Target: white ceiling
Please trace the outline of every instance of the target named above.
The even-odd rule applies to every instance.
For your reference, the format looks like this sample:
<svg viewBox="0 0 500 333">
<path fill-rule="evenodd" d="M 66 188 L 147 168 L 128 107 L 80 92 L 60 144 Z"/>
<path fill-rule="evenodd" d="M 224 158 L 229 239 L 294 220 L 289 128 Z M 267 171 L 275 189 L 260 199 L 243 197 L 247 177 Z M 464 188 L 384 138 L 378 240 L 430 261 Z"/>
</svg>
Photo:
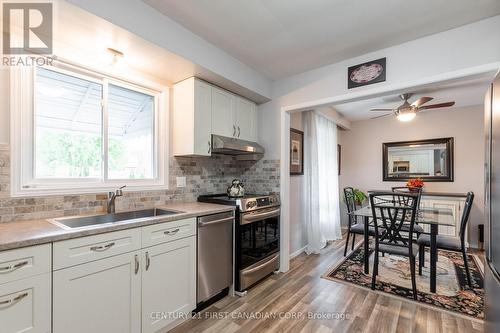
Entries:
<svg viewBox="0 0 500 333">
<path fill-rule="evenodd" d="M 456 103 L 453 107 L 440 109 L 427 110 L 426 112 L 447 111 L 451 112 L 456 108 L 479 105 L 483 105 L 486 92 L 490 83 L 489 79 L 483 78 L 478 78 L 465 81 L 430 86 L 423 88 L 417 88 L 410 91 L 402 91 L 398 93 L 410 92 L 416 94 L 409 99 L 410 103 L 423 96 L 433 97 L 434 99 L 426 104 L 428 105 L 452 101 Z M 376 108 L 395 108 L 399 106 L 403 103 L 396 93 L 391 95 L 373 98 L 342 104 L 334 105 L 333 108 L 343 116 L 352 121 L 366 120 L 384 114 L 383 112 L 373 112 L 369 109 Z"/>
<path fill-rule="evenodd" d="M 416 1 L 386 0 L 376 1 L 368 0 L 183 0 L 142 0 L 179 23 L 237 58 L 272 79 L 277 79 L 381 49 L 500 14 L 500 0 L 420 0 Z"/>
<path fill-rule="evenodd" d="M 54 52 L 59 58 L 107 72 L 128 79 L 135 76 L 166 85 L 172 84 L 193 76 L 197 76 L 250 99 L 258 103 L 266 102 L 268 99 L 219 75 L 205 69 L 161 47 L 147 41 L 131 32 L 126 30 L 65 1 L 59 1 L 54 22 Z M 125 54 L 119 66 L 111 66 L 107 48 L 114 48 Z"/>
</svg>

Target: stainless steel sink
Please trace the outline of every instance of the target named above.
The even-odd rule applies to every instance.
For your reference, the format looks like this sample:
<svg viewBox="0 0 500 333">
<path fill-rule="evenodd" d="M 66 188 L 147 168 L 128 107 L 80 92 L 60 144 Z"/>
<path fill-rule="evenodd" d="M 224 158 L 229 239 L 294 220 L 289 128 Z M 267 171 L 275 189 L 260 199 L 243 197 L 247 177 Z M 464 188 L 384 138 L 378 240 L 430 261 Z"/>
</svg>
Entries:
<svg viewBox="0 0 500 333">
<path fill-rule="evenodd" d="M 61 218 L 50 220 L 50 222 L 63 227 L 72 229 L 79 228 L 89 227 L 98 225 L 111 224 L 119 222 L 151 217 L 171 215 L 182 213 L 181 211 L 159 209 L 155 208 L 153 209 L 148 209 L 135 211 L 123 212 L 100 215 L 71 218 Z"/>
</svg>

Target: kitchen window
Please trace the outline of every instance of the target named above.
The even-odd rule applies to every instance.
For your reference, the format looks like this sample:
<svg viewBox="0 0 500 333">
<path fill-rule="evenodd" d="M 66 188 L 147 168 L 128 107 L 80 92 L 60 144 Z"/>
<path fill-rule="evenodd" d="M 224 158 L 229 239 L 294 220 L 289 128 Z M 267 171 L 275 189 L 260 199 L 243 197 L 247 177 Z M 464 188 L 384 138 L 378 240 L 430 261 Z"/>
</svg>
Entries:
<svg viewBox="0 0 500 333">
<path fill-rule="evenodd" d="M 154 84 L 147 85 L 123 80 L 70 65 L 63 65 L 56 67 L 45 67 L 14 69 L 11 73 L 12 178 L 12 196 L 44 194 L 91 193 L 112 189 L 126 184 L 131 189 L 141 190 L 166 188 L 167 161 L 166 106 L 167 91 Z"/>
</svg>

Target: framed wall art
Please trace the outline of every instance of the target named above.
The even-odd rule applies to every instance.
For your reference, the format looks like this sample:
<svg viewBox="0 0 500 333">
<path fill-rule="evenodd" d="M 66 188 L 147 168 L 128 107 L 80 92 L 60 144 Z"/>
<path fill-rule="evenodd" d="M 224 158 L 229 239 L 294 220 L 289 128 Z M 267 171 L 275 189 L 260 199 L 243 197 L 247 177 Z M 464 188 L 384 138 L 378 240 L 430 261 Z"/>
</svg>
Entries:
<svg viewBox="0 0 500 333">
<path fill-rule="evenodd" d="M 358 87 L 376 83 L 383 82 L 386 80 L 386 58 L 379 59 L 349 67 L 348 70 L 348 89 L 350 89 Z"/>
<path fill-rule="evenodd" d="M 304 139 L 304 133 L 301 131 L 296 129 L 290 128 L 290 175 L 304 175 L 304 153 L 303 149 Z"/>
</svg>

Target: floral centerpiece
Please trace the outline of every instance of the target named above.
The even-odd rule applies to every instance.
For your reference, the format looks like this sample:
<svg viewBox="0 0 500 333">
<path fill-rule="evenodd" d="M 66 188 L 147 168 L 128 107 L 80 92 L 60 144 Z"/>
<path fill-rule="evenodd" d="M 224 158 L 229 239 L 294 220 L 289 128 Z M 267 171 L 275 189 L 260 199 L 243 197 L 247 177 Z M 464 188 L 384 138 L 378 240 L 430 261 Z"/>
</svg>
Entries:
<svg viewBox="0 0 500 333">
<path fill-rule="evenodd" d="M 424 187 L 425 184 L 421 178 L 418 178 L 414 179 L 409 179 L 406 185 L 409 189 L 411 191 L 415 191 L 417 192 Z"/>
</svg>

